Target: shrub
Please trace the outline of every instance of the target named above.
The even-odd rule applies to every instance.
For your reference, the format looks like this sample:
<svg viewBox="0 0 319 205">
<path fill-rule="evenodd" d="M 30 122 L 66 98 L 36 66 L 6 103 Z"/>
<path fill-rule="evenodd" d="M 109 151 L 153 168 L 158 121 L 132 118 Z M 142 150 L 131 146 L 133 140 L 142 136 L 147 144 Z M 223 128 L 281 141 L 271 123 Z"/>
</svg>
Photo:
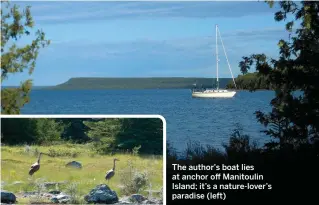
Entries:
<svg viewBox="0 0 319 205">
<path fill-rule="evenodd" d="M 78 188 L 78 184 L 76 183 L 71 183 L 67 185 L 66 188 L 65 192 L 68 194 L 69 194 L 70 198 L 70 204 L 80 204 L 82 203 L 78 192 L 79 191 Z"/>
<path fill-rule="evenodd" d="M 80 152 L 73 149 L 57 149 L 49 148 L 48 153 L 49 156 L 52 157 L 70 157 L 74 158 L 78 156 L 80 153 Z"/>
<path fill-rule="evenodd" d="M 147 172 L 139 172 L 134 168 L 132 160 L 129 159 L 128 162 L 128 166 L 124 171 L 120 172 L 120 180 L 122 185 L 121 189 L 121 193 L 125 195 L 128 195 L 138 193 L 144 189 L 142 188 L 145 188 L 149 181 L 148 174 Z"/>
<path fill-rule="evenodd" d="M 34 156 L 38 156 L 40 152 L 39 151 L 35 146 L 35 148 L 28 145 L 25 145 L 23 152 L 25 154 L 27 154 L 34 157 Z"/>
</svg>

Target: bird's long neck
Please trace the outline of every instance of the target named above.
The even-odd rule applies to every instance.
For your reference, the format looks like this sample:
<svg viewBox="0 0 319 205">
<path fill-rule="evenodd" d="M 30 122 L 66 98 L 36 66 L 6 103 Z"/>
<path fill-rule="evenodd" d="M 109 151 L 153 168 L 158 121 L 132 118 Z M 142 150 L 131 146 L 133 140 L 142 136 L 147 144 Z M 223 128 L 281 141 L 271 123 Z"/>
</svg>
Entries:
<svg viewBox="0 0 319 205">
<path fill-rule="evenodd" d="M 38 157 L 37 163 L 40 163 L 41 153 L 40 153 Z"/>
<path fill-rule="evenodd" d="M 117 160 L 114 160 L 113 166 L 113 170 L 115 170 L 115 161 Z"/>
</svg>

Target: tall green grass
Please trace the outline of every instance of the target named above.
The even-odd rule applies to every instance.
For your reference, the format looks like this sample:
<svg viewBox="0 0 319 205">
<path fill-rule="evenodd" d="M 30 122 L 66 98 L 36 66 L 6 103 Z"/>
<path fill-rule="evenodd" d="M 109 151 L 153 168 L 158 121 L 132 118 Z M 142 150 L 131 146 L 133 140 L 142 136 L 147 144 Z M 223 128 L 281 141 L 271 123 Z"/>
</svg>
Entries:
<svg viewBox="0 0 319 205">
<path fill-rule="evenodd" d="M 1 169 L 1 181 L 5 182 L 3 189 L 16 193 L 28 191 L 37 191 L 37 185 L 41 182 L 68 182 L 58 186 L 49 187 L 47 191 L 52 190 L 60 189 L 60 191 L 68 191 L 70 184 L 75 184 L 77 195 L 83 196 L 89 193 L 90 190 L 99 184 L 107 184 L 106 180 L 104 179 L 105 173 L 113 167 L 113 158 L 117 158 L 120 160 L 116 164 L 115 176 L 110 181 L 109 185 L 111 189 L 116 191 L 121 198 L 123 190 L 123 176 L 129 176 L 131 173 L 124 173 L 129 170 L 133 170 L 137 173 L 147 173 L 148 179 L 148 184 L 155 190 L 161 190 L 163 183 L 163 161 L 162 156 L 141 156 L 128 154 L 100 155 L 96 154 L 91 150 L 89 145 L 84 145 L 64 144 L 66 145 L 42 146 L 5 146 L 1 148 L 1 156 L 2 160 Z M 42 155 L 40 165 L 40 170 L 31 177 L 27 174 L 31 165 L 36 162 L 39 151 L 49 155 Z M 74 160 L 80 162 L 84 168 L 80 170 L 64 167 L 67 163 Z M 18 181 L 23 183 L 13 184 Z M 146 193 L 144 189 L 144 194 Z"/>
</svg>

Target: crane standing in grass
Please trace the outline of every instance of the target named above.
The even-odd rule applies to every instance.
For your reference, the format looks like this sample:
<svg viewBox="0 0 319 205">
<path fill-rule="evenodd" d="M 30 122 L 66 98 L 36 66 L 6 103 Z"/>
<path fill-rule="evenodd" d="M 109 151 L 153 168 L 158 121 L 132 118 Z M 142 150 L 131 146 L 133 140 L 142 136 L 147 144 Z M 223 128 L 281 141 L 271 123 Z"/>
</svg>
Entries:
<svg viewBox="0 0 319 205">
<path fill-rule="evenodd" d="M 29 175 L 31 176 L 40 169 L 40 161 L 41 155 L 44 153 L 40 152 L 38 158 L 37 162 L 32 165 L 31 166 L 30 170 L 29 171 Z"/>
<path fill-rule="evenodd" d="M 121 161 L 119 160 L 115 158 L 114 157 L 113 164 L 113 168 L 106 173 L 105 178 L 108 182 L 109 182 L 109 181 L 115 174 L 115 165 L 116 161 Z"/>
</svg>

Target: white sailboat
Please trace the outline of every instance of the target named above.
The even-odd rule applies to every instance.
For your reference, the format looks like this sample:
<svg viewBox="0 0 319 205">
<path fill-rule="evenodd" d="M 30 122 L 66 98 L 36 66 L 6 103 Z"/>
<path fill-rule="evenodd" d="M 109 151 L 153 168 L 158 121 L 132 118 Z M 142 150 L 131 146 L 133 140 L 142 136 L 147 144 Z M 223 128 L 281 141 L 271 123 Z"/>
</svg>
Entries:
<svg viewBox="0 0 319 205">
<path fill-rule="evenodd" d="M 228 59 L 224 46 L 219 29 L 218 30 L 218 25 L 216 25 L 216 85 L 216 89 L 193 89 L 192 92 L 192 97 L 209 98 L 231 98 L 235 96 L 236 92 L 236 91 L 233 90 L 219 89 L 219 76 L 218 69 L 219 69 L 218 64 L 219 60 L 218 55 L 218 33 L 219 35 L 224 52 L 233 81 L 233 82 L 236 89 L 236 85 L 232 72 Z"/>
</svg>

